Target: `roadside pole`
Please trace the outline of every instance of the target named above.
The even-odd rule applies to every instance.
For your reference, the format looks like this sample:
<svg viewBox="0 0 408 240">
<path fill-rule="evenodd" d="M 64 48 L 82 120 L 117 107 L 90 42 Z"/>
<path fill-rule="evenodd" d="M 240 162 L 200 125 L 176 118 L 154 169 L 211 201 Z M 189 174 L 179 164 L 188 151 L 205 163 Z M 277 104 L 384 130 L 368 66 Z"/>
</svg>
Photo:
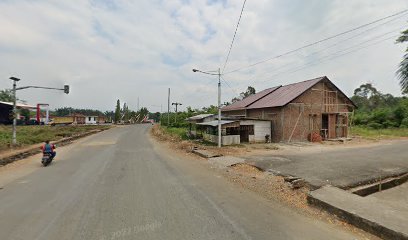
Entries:
<svg viewBox="0 0 408 240">
<path fill-rule="evenodd" d="M 16 145 L 17 141 L 16 140 L 16 128 L 17 118 L 16 101 L 16 82 L 20 80 L 20 79 L 12 77 L 9 79 L 13 80 L 13 119 L 12 136 L 12 144 L 13 146 Z"/>
<path fill-rule="evenodd" d="M 222 138 L 221 129 L 221 72 L 219 67 L 217 71 L 203 71 L 196 69 L 192 69 L 193 72 L 199 72 L 204 74 L 213 75 L 217 75 L 218 77 L 218 117 L 218 148 L 221 148 L 222 144 L 222 141 L 221 136 Z"/>
<path fill-rule="evenodd" d="M 222 141 L 221 141 L 222 136 L 221 131 L 222 127 L 221 129 L 221 76 L 220 67 L 218 70 L 218 76 L 219 80 L 218 85 L 218 147 L 221 148 Z"/>
<path fill-rule="evenodd" d="M 14 147 L 17 143 L 16 136 L 17 113 L 16 106 L 16 99 L 17 101 L 16 92 L 17 90 L 21 90 L 31 88 L 43 89 L 58 90 L 62 90 L 65 94 L 69 94 L 69 89 L 70 89 L 69 85 L 64 85 L 64 88 L 43 87 L 41 86 L 26 86 L 17 88 L 16 86 L 16 82 L 19 81 L 20 81 L 20 79 L 15 77 L 10 77 L 9 79 L 13 81 L 13 120 L 12 139 L 12 144 Z"/>
<path fill-rule="evenodd" d="M 168 88 L 168 108 L 167 123 L 167 127 L 169 127 L 170 121 L 170 88 Z"/>
</svg>

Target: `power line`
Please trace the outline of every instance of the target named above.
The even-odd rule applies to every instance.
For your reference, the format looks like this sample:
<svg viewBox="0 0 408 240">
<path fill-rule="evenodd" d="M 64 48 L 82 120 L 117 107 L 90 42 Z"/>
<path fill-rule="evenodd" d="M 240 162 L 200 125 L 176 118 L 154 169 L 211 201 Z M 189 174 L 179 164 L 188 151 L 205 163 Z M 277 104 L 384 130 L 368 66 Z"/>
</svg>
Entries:
<svg viewBox="0 0 408 240">
<path fill-rule="evenodd" d="M 355 38 L 374 29 L 382 26 L 398 19 L 408 14 L 404 14 L 404 15 L 398 17 L 385 22 L 371 28 L 365 30 L 356 34 L 351 36 L 351 37 L 344 39 L 333 44 L 328 46 L 328 47 L 315 51 L 304 57 L 309 57 L 316 54 L 324 51 L 341 44 L 347 41 Z M 286 65 L 277 68 L 273 68 L 273 70 L 277 70 L 281 69 L 286 66 L 290 65 L 291 63 L 287 64 L 284 64 Z M 400 29 L 400 27 L 399 27 L 383 35 L 387 35 L 387 34 L 395 31 Z M 252 79 L 251 81 L 255 80 L 256 79 Z"/>
<path fill-rule="evenodd" d="M 229 58 L 233 45 L 236 35 L 239 25 L 242 15 L 243 11 L 245 6 L 246 0 L 244 0 L 241 11 L 237 24 L 235 30 L 231 43 L 226 59 L 222 70 L 223 73 L 225 69 L 228 61 L 229 59 Z"/>
<path fill-rule="evenodd" d="M 276 74 L 270 77 L 275 77 L 286 73 L 291 74 L 315 65 L 319 63 L 327 62 L 342 56 L 357 52 L 358 51 L 362 50 L 371 46 L 376 45 L 387 40 L 397 37 L 400 34 L 397 34 L 373 43 L 354 50 L 348 51 L 344 53 L 339 55 L 335 55 L 331 54 L 324 57 L 315 61 L 311 61 L 303 65 L 290 69 L 287 71 L 281 72 Z M 344 49 L 333 54 L 336 54 L 344 51 L 350 49 L 349 47 L 348 49 Z M 264 81 L 261 83 L 265 83 L 272 80 L 273 79 L 269 79 L 269 80 Z"/>
<path fill-rule="evenodd" d="M 349 33 L 360 29 L 376 23 L 392 17 L 400 15 L 404 13 L 408 12 L 408 8 L 404 10 L 387 16 L 368 23 L 359 26 L 351 29 L 331 36 L 303 46 L 286 52 L 278 55 L 271 58 L 260 61 L 246 66 L 235 69 L 223 74 L 229 74 L 235 72 L 261 64 L 290 54 L 298 51 L 315 45 L 332 39 Z"/>
<path fill-rule="evenodd" d="M 364 41 L 354 45 L 348 47 L 330 54 L 323 57 L 323 59 L 331 56 L 332 55 L 340 53 L 353 48 L 359 46 L 377 39 L 387 35 L 391 33 L 393 33 L 397 31 L 399 32 L 401 28 L 400 27 L 395 29 L 394 29 L 391 31 L 386 32 L 376 36 Z M 332 45 L 327 48 L 313 52 L 310 54 L 305 56 L 305 57 L 309 57 L 323 51 L 328 49 L 334 46 L 335 45 Z M 286 67 L 291 65 L 293 63 L 289 63 L 274 69 L 273 70 L 275 71 Z M 251 80 L 254 81 L 255 79 Z M 338 45 L 337 43 L 336 45 Z M 275 76 L 274 74 L 273 76 Z"/>
<path fill-rule="evenodd" d="M 225 77 L 221 77 L 221 78 L 226 84 L 233 92 L 233 93 L 238 95 L 237 91 L 233 88 L 232 88 L 228 82 L 227 83 L 226 79 L 223 78 Z"/>
</svg>

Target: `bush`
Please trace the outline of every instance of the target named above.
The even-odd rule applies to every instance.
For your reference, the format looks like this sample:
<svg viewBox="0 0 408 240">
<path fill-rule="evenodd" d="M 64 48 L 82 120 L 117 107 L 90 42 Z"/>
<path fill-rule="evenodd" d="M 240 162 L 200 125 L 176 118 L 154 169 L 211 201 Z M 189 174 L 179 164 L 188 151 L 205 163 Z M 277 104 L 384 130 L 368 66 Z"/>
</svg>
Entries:
<svg viewBox="0 0 408 240">
<path fill-rule="evenodd" d="M 367 124 L 368 128 L 375 129 L 379 129 L 383 128 L 383 125 L 379 123 L 373 122 L 369 122 L 371 123 Z"/>
<path fill-rule="evenodd" d="M 401 123 L 400 128 L 408 128 L 408 117 L 407 117 L 403 119 Z"/>
</svg>

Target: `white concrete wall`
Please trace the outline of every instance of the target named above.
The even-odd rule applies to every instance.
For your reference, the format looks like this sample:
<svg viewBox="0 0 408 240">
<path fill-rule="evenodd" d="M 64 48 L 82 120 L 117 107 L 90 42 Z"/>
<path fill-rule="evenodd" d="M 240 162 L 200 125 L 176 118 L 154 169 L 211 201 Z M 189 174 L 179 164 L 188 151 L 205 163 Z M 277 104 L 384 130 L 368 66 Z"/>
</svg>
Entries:
<svg viewBox="0 0 408 240">
<path fill-rule="evenodd" d="M 240 136 L 238 135 L 230 135 L 228 136 L 222 136 L 222 145 L 229 145 L 240 144 Z M 203 133 L 203 139 L 207 141 L 213 142 L 214 143 L 218 143 L 218 136 L 214 135 L 206 134 L 208 133 Z"/>
<path fill-rule="evenodd" d="M 222 145 L 229 145 L 240 144 L 240 135 L 230 135 L 226 136 L 222 136 Z"/>
<path fill-rule="evenodd" d="M 264 142 L 265 140 L 265 135 L 269 134 L 270 136 L 271 134 L 271 122 L 269 121 L 248 120 L 241 120 L 240 123 L 240 125 L 254 125 L 254 135 L 249 135 L 249 142 Z"/>
<path fill-rule="evenodd" d="M 85 119 L 85 124 L 97 124 L 97 117 L 87 116 Z M 90 118 L 92 119 L 89 119 Z"/>
</svg>

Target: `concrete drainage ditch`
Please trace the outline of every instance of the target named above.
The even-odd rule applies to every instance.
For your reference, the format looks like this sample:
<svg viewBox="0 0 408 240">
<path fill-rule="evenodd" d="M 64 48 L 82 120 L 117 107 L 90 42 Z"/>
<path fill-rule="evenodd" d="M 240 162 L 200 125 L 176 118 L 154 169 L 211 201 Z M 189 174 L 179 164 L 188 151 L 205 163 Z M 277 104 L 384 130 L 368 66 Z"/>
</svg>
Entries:
<svg viewBox="0 0 408 240">
<path fill-rule="evenodd" d="M 379 181 L 371 184 L 356 187 L 348 190 L 349 191 L 355 194 L 363 197 L 395 187 L 400 185 L 408 181 L 408 173 L 405 173 L 405 174 L 385 179 Z"/>
</svg>

